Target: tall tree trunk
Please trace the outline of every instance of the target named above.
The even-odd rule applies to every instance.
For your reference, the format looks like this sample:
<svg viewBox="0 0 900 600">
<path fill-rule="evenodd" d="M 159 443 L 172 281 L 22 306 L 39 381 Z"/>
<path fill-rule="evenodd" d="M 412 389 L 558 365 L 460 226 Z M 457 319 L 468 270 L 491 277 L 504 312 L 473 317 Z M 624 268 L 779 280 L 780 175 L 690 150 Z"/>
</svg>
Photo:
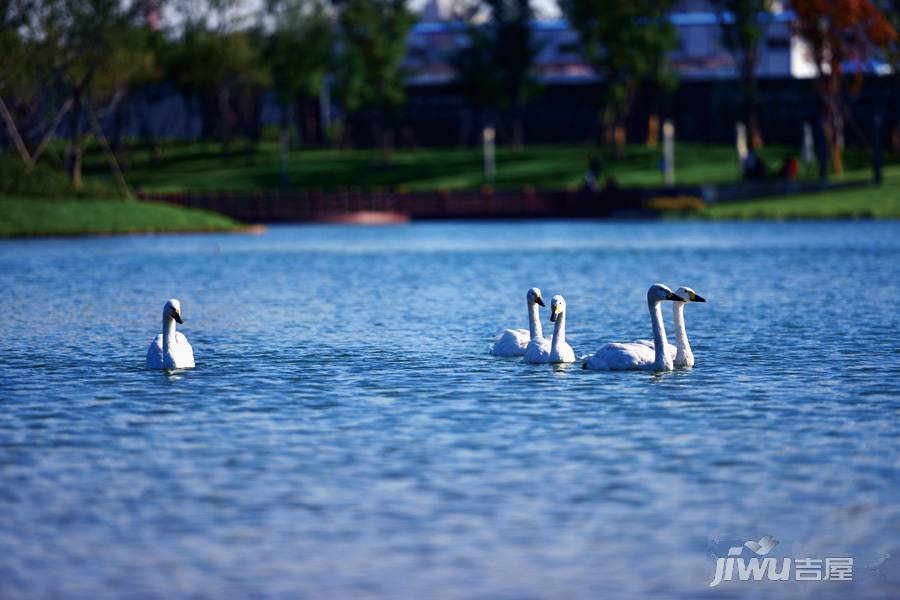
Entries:
<svg viewBox="0 0 900 600">
<path fill-rule="evenodd" d="M 513 108 L 512 113 L 512 149 L 517 152 L 522 150 L 524 146 L 524 129 L 522 117 L 522 110 L 520 104 L 516 103 Z"/>
<path fill-rule="evenodd" d="M 616 158 L 622 158 L 625 153 L 625 147 L 627 143 L 627 137 L 624 123 L 625 119 L 624 115 L 618 110 L 612 109 L 606 113 L 604 120 L 604 136 L 606 143 L 612 147 Z"/>
<path fill-rule="evenodd" d="M 219 90 L 217 96 L 219 116 L 219 132 L 220 142 L 222 146 L 222 153 L 227 154 L 229 150 L 231 138 L 230 131 L 230 124 L 229 89 L 227 85 L 223 85 Z"/>
<path fill-rule="evenodd" d="M 832 166 L 833 173 L 840 177 L 843 173 L 843 151 L 845 143 L 844 136 L 844 123 L 841 105 L 840 84 L 840 74 L 834 73 L 828 75 L 824 97 L 825 127 L 825 134 Z"/>
<path fill-rule="evenodd" d="M 605 113 L 605 134 L 607 142 L 611 142 L 616 158 L 624 157 L 627 140 L 627 134 L 626 125 L 630 107 L 636 91 L 634 83 L 624 83 L 622 88 L 617 92 L 612 92 L 612 97 L 608 102 L 607 109 Z"/>
<path fill-rule="evenodd" d="M 113 108 L 113 124 L 110 145 L 117 153 L 121 152 L 122 146 L 122 136 L 124 125 L 125 110 L 127 107 L 127 103 L 116 102 Z"/>
<path fill-rule="evenodd" d="M 281 183 L 283 187 L 287 187 L 289 182 L 288 171 L 289 158 L 291 135 L 291 125 L 293 108 L 290 101 L 282 103 L 281 126 L 280 143 L 281 141 Z"/>
<path fill-rule="evenodd" d="M 611 108 L 607 107 L 602 116 L 602 126 L 604 143 L 612 148 L 614 147 L 615 137 L 615 118 Z"/>
<path fill-rule="evenodd" d="M 844 144 L 843 119 L 840 113 L 836 113 L 832 118 L 827 121 L 826 128 L 826 137 L 828 141 L 831 162 L 833 171 L 835 175 L 840 176 L 843 174 L 843 154 Z"/>
<path fill-rule="evenodd" d="M 376 123 L 376 144 L 380 144 L 382 152 L 383 163 L 387 165 L 392 164 L 394 152 L 394 137 L 393 122 L 391 117 L 388 113 L 388 109 L 381 107 L 373 110 L 374 119 Z"/>
<path fill-rule="evenodd" d="M 353 126 L 351 120 L 345 117 L 334 120 L 334 123 L 336 127 L 336 134 L 334 138 L 335 142 L 335 147 L 338 149 L 353 149 Z"/>
<path fill-rule="evenodd" d="M 70 97 L 57 112 L 57 113 L 32 155 L 25 173 L 29 173 L 33 170 L 42 154 L 55 134 L 56 130 L 64 117 L 72 107 L 73 102 Z"/>
<path fill-rule="evenodd" d="M 620 158 L 624 157 L 627 143 L 627 131 L 625 125 L 620 121 L 616 126 L 614 132 L 614 139 L 616 156 Z"/>
<path fill-rule="evenodd" d="M 384 126 L 382 132 L 382 137 L 383 159 L 385 164 L 392 164 L 394 155 L 394 141 L 395 135 L 393 127 L 389 126 Z"/>
<path fill-rule="evenodd" d="M 71 183 L 76 191 L 81 191 L 83 187 L 82 175 L 83 153 L 83 137 L 82 92 L 79 88 L 73 96 L 72 123 L 68 153 L 69 170 Z"/>
<path fill-rule="evenodd" d="M 608 141 L 606 137 L 606 130 L 605 111 L 597 111 L 594 116 L 592 123 L 585 140 L 585 145 L 590 147 L 599 144 L 602 137 L 604 142 Z"/>
<path fill-rule="evenodd" d="M 314 102 L 307 102 L 308 110 L 305 119 L 305 123 L 307 135 L 307 139 L 310 141 L 311 145 L 317 145 L 320 143 L 320 139 L 318 123 L 319 122 L 316 109 Z"/>
<path fill-rule="evenodd" d="M 763 142 L 758 115 L 758 92 L 756 76 L 757 53 L 755 47 L 745 49 L 741 68 L 745 94 L 745 107 L 746 118 L 749 130 L 748 143 L 749 150 L 762 148 Z"/>
<path fill-rule="evenodd" d="M 0 98 L 0 113 L 6 126 L 8 137 L 12 140 L 24 163 L 27 165 L 31 162 L 31 157 L 23 141 L 13 118 L 2 98 Z"/>
<path fill-rule="evenodd" d="M 92 105 L 88 100 L 87 105 L 88 113 L 93 131 L 108 161 L 120 195 L 123 200 L 132 200 L 133 197 L 125 179 L 116 156 L 107 139 L 103 131 Z"/>
<path fill-rule="evenodd" d="M 306 125 L 307 117 L 306 118 L 307 106 L 304 98 L 299 98 L 294 104 L 294 127 L 297 136 L 296 141 L 298 148 L 306 145 L 308 141 L 313 141 L 307 137 Z"/>
<path fill-rule="evenodd" d="M 649 114 L 648 121 L 648 126 L 646 144 L 647 148 L 657 148 L 659 141 L 659 134 L 660 122 L 658 113 L 654 111 Z"/>
</svg>

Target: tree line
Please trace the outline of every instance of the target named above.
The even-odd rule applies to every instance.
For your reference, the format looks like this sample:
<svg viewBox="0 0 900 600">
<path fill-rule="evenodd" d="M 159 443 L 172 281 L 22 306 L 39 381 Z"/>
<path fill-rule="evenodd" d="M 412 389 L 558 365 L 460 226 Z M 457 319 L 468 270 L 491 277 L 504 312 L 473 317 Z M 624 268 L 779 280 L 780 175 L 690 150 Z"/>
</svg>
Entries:
<svg viewBox="0 0 900 600">
<path fill-rule="evenodd" d="M 389 159 L 401 124 L 404 100 L 406 40 L 416 18 L 405 0 L 265 0 L 261 3 L 233 0 L 0 0 L 0 112 L 6 144 L 30 173 L 45 154 L 56 131 L 66 131 L 63 161 L 75 187 L 80 187 L 85 146 L 90 139 L 101 147 L 123 195 L 128 194 L 120 163 L 123 132 L 116 122 L 122 102 L 141 90 L 162 83 L 173 86 L 184 99 L 186 112 L 202 123 L 201 137 L 220 140 L 225 149 L 235 137 L 258 141 L 263 91 L 273 90 L 282 108 L 281 137 L 284 160 L 291 145 L 321 142 L 341 133 L 326 130 L 318 116 L 320 95 L 326 85 L 349 118 L 342 123 L 367 123 Z M 606 141 L 621 151 L 626 141 L 625 124 L 639 90 L 650 89 L 652 98 L 664 98 L 678 83 L 667 57 L 679 41 L 668 16 L 675 0 L 559 0 L 560 9 L 580 38 L 579 50 L 605 84 L 595 101 Z M 460 3 L 459 19 L 465 23 L 468 43 L 445 56 L 457 74 L 457 88 L 485 125 L 508 123 L 512 147 L 523 145 L 522 109 L 541 89 L 533 64 L 542 48 L 532 29 L 534 10 L 529 0 L 472 0 Z M 840 170 L 844 138 L 845 94 L 861 85 L 861 70 L 845 74 L 847 64 L 860 64 L 879 47 L 900 73 L 897 33 L 900 0 L 793 0 L 794 30 L 808 44 L 817 70 L 816 85 L 822 99 L 822 123 L 835 170 Z M 715 0 L 723 44 L 733 55 L 743 91 L 751 145 L 762 144 L 755 85 L 759 47 L 773 7 L 771 0 Z M 648 117 L 656 132 L 662 105 L 657 103 Z"/>
</svg>

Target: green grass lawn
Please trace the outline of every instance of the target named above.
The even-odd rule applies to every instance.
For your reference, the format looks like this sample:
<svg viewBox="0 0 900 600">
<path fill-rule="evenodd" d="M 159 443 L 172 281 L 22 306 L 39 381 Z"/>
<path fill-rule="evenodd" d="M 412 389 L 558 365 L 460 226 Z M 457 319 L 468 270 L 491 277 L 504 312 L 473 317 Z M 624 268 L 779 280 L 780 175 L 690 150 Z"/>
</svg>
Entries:
<svg viewBox="0 0 900 600">
<path fill-rule="evenodd" d="M 295 150 L 289 154 L 287 187 L 320 189 L 394 189 L 422 191 L 478 189 L 484 185 L 482 156 L 479 148 L 398 150 L 391 164 L 384 164 L 380 150 Z M 211 142 L 193 143 L 167 142 L 153 161 L 149 150 L 135 150 L 126 155 L 127 179 L 138 189 L 157 192 L 225 190 L 237 191 L 279 188 L 283 186 L 279 145 L 272 141 L 259 143 L 253 151 L 239 149 L 224 155 L 219 144 Z M 607 149 L 580 145 L 529 146 L 520 151 L 498 147 L 495 189 L 563 189 L 580 187 L 590 155 L 598 154 L 605 165 L 600 178 L 614 177 L 619 185 L 661 185 L 660 150 L 637 144 L 627 147 L 624 156 L 616 157 Z M 768 198 L 710 207 L 692 215 L 713 219 L 868 218 L 900 218 L 900 156 L 888 156 L 884 186 L 780 198 Z M 738 181 L 738 167 L 732 146 L 682 143 L 676 146 L 676 182 L 683 185 Z M 870 158 L 865 152 L 851 149 L 845 153 L 846 180 L 870 179 Z M 108 171 L 103 157 L 93 150 L 86 161 L 86 177 L 97 186 L 108 185 Z M 768 146 L 760 153 L 773 174 L 788 154 L 798 152 L 790 147 Z M 816 172 L 801 172 L 801 178 L 816 178 Z"/>
<path fill-rule="evenodd" d="M 892 166 L 885 169 L 883 185 L 878 186 L 799 195 L 788 197 L 751 200 L 708 207 L 696 214 L 704 218 L 727 220 L 744 220 L 767 219 L 777 220 L 796 219 L 900 219 L 900 166 Z"/>
<path fill-rule="evenodd" d="M 148 202 L 126 202 L 114 200 L 45 200 L 21 197 L 0 197 L 0 237 L 19 237 L 57 235 L 96 234 L 114 234 L 152 232 L 195 231 L 226 231 L 239 229 L 241 225 L 233 220 L 219 214 L 162 203 Z"/>
<path fill-rule="evenodd" d="M 398 150 L 391 165 L 384 164 L 380 150 L 297 150 L 290 153 L 287 186 L 294 188 L 398 188 L 414 191 L 477 189 L 484 185 L 482 153 L 479 148 Z M 283 187 L 279 146 L 271 141 L 258 144 L 255 152 L 235 152 L 224 156 L 216 143 L 168 143 L 154 162 L 148 150 L 133 151 L 128 158 L 127 178 L 131 184 L 145 191 L 226 190 L 270 189 Z M 659 167 L 661 151 L 637 144 L 627 147 L 624 157 L 616 158 L 608 150 L 578 145 L 529 146 L 518 152 L 498 147 L 495 187 L 499 189 L 520 189 L 525 186 L 552 189 L 580 187 L 591 154 L 599 153 L 605 166 L 601 179 L 612 175 L 620 185 L 661 185 L 662 177 Z M 733 148 L 728 145 L 704 145 L 683 143 L 676 148 L 676 182 L 686 184 L 735 181 L 740 176 Z M 92 151 L 86 163 L 87 177 L 100 181 L 108 179 L 108 170 L 102 157 Z M 761 153 L 771 169 L 776 171 L 790 150 L 782 147 L 768 147 Z M 848 163 L 853 166 L 853 157 L 848 155 Z"/>
</svg>

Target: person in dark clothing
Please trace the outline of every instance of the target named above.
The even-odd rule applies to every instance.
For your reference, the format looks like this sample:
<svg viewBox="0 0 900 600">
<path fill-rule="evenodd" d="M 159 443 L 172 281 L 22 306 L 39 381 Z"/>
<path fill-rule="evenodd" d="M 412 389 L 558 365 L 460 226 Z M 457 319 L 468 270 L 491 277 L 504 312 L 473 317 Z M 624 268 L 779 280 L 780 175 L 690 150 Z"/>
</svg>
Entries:
<svg viewBox="0 0 900 600">
<path fill-rule="evenodd" d="M 761 158 L 756 153 L 752 148 L 748 153 L 742 164 L 742 171 L 743 179 L 749 181 L 765 181 L 767 170 L 765 164 Z"/>
<path fill-rule="evenodd" d="M 603 167 L 601 159 L 597 155 L 592 155 L 589 160 L 588 170 L 584 173 L 584 183 L 583 188 L 594 193 L 600 189 L 599 181 L 599 177 Z"/>
</svg>

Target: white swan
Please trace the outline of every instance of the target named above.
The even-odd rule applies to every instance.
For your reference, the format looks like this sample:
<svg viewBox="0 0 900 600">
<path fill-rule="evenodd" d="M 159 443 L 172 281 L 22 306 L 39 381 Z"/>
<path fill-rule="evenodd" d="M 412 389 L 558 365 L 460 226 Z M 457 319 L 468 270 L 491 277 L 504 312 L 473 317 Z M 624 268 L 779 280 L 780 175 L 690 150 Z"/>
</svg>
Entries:
<svg viewBox="0 0 900 600">
<path fill-rule="evenodd" d="M 545 306 L 540 289 L 535 287 L 528 290 L 526 295 L 529 325 L 529 329 L 505 329 L 492 346 L 490 353 L 495 356 L 507 357 L 522 356 L 525 352 L 527 346 L 532 339 L 543 339 L 541 323 L 539 317 L 539 306 Z"/>
<path fill-rule="evenodd" d="M 684 308 L 688 302 L 706 302 L 706 299 L 698 295 L 693 289 L 683 286 L 681 286 L 673 293 L 682 300 L 673 303 L 674 325 L 676 340 L 676 355 L 674 361 L 674 366 L 690 368 L 694 367 L 694 357 L 691 349 L 686 331 L 684 316 Z"/>
<path fill-rule="evenodd" d="M 684 317 L 684 308 L 688 302 L 707 302 L 704 298 L 700 296 L 691 288 L 681 286 L 673 294 L 678 297 L 673 303 L 673 310 L 676 344 L 667 343 L 667 352 L 673 359 L 674 367 L 692 368 L 695 362 L 686 331 Z M 654 345 L 653 341 L 647 340 L 636 341 L 653 349 Z"/>
<path fill-rule="evenodd" d="M 176 323 L 183 324 L 181 316 L 180 304 L 177 299 L 171 299 L 166 302 L 163 310 L 162 327 L 163 332 L 155 338 L 148 348 L 146 362 L 146 368 L 153 369 L 172 369 L 191 368 L 195 366 L 192 348 L 185 336 L 176 330 Z"/>
<path fill-rule="evenodd" d="M 546 338 L 535 338 L 529 343 L 524 356 L 526 362 L 537 364 L 546 363 L 568 363 L 575 362 L 575 353 L 565 339 L 566 301 L 561 295 L 554 295 L 551 301 L 551 313 L 550 320 L 555 323 L 554 333 L 551 341 L 547 341 Z"/>
<path fill-rule="evenodd" d="M 657 283 L 650 287 L 647 293 L 647 302 L 653 330 L 654 348 L 640 342 L 626 343 L 613 343 L 605 345 L 592 355 L 588 356 L 582 366 L 586 369 L 599 370 L 627 370 L 632 369 L 666 371 L 673 369 L 673 357 L 664 350 L 668 347 L 661 309 L 660 302 L 667 300 L 679 300 L 667 286 Z"/>
</svg>

